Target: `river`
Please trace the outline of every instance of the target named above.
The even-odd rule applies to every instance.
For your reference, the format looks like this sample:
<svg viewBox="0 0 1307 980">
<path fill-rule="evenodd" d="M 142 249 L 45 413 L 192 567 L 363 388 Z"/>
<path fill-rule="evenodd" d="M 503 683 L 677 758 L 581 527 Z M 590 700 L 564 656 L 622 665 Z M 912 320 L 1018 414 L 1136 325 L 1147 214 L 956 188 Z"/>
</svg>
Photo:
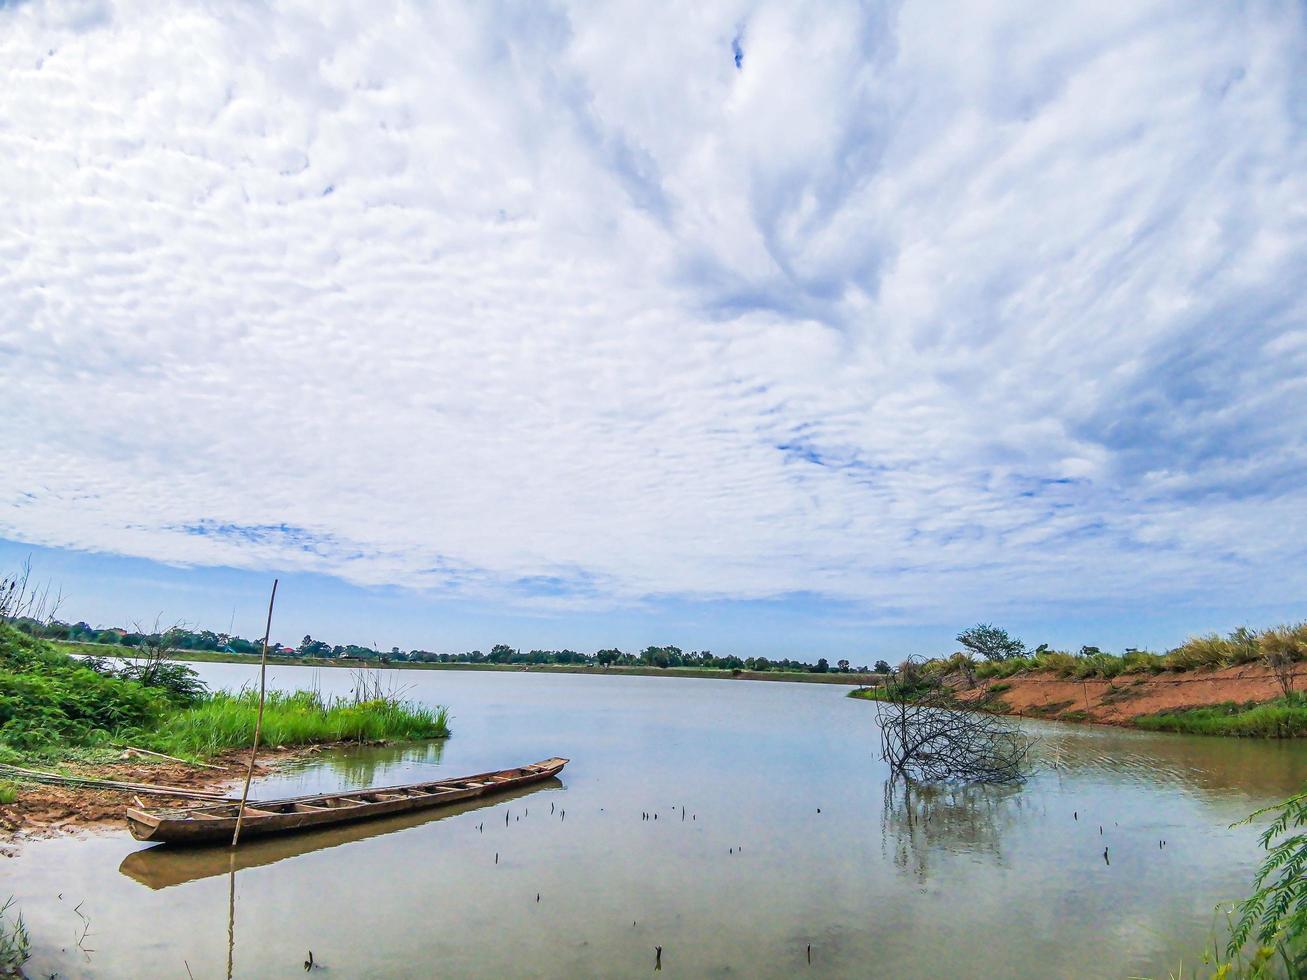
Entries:
<svg viewBox="0 0 1307 980">
<path fill-rule="evenodd" d="M 1216 903 L 1242 895 L 1258 859 L 1255 828 L 1228 826 L 1252 810 L 1290 794 L 1307 781 L 1307 753 L 1301 745 L 1207 739 L 1032 722 L 1038 767 L 1018 788 L 976 788 L 908 796 L 887 787 L 872 704 L 848 699 L 842 687 L 809 684 L 497 672 L 389 671 L 411 699 L 450 706 L 454 736 L 440 745 L 327 752 L 255 785 L 261 798 L 460 775 L 560 756 L 571 758 L 559 781 L 507 800 L 243 845 L 234 861 L 227 850 L 179 851 L 141 846 L 124 831 L 32 842 L 7 861 L 0 896 L 15 894 L 33 937 L 32 977 L 188 977 L 303 977 L 309 952 L 326 977 L 640 977 L 655 971 L 657 946 L 668 977 L 901 976 L 1105 977 L 1160 976 L 1192 965 L 1213 934 Z M 347 670 L 271 667 L 272 686 L 348 690 Z M 211 686 L 237 688 L 254 674 L 245 665 L 203 664 L 197 667 Z"/>
</svg>

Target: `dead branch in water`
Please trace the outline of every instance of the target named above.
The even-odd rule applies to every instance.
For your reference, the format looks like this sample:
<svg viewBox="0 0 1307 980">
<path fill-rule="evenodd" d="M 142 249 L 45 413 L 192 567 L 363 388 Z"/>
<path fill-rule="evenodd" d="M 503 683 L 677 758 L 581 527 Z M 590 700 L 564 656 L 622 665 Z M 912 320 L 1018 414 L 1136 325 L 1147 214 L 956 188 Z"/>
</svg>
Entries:
<svg viewBox="0 0 1307 980">
<path fill-rule="evenodd" d="M 886 684 L 884 700 L 877 701 L 877 715 L 881 736 L 881 757 L 890 764 L 891 774 L 924 783 L 945 782 L 1003 783 L 1022 780 L 1031 742 L 1016 726 L 984 708 L 984 702 L 957 700 L 950 689 L 921 671 L 919 662 L 909 659 Z"/>
</svg>

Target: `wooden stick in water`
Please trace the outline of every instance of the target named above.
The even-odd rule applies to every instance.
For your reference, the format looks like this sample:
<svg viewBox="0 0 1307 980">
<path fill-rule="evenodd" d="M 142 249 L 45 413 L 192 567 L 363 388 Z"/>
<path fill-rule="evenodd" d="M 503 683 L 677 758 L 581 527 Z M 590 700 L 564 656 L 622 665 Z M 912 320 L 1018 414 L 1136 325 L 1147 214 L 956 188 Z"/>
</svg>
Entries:
<svg viewBox="0 0 1307 980">
<path fill-rule="evenodd" d="M 274 579 L 270 600 L 266 625 L 262 648 L 260 678 L 260 694 L 251 754 L 237 815 L 231 847 L 236 847 L 238 843 L 258 748 L 266 694 L 266 671 L 271 622 L 278 581 Z"/>
</svg>

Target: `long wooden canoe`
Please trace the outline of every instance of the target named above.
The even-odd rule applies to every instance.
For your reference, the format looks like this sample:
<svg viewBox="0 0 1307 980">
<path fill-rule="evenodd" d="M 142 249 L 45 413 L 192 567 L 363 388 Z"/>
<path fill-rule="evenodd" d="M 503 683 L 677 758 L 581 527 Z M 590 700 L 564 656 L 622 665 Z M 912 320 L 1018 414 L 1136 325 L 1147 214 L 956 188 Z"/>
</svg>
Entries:
<svg viewBox="0 0 1307 980">
<path fill-rule="evenodd" d="M 551 758 L 531 765 L 452 779 L 272 801 L 249 801 L 245 807 L 240 837 L 292 832 L 437 807 L 525 785 L 557 776 L 569 759 Z M 237 802 L 177 809 L 127 808 L 125 816 L 132 835 L 142 841 L 197 844 L 232 840 L 238 808 Z"/>
</svg>

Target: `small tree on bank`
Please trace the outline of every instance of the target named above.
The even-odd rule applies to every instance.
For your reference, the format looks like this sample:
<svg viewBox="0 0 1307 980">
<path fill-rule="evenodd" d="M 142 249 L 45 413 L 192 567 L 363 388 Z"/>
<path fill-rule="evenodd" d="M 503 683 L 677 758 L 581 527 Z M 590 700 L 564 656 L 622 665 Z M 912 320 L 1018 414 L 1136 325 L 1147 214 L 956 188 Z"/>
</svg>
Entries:
<svg viewBox="0 0 1307 980">
<path fill-rule="evenodd" d="M 991 662 L 1002 661 L 1022 656 L 1027 652 L 1026 646 L 1020 639 L 1013 637 L 1005 630 L 989 624 L 978 624 L 957 634 L 956 640 L 974 654 L 982 657 Z"/>
</svg>

